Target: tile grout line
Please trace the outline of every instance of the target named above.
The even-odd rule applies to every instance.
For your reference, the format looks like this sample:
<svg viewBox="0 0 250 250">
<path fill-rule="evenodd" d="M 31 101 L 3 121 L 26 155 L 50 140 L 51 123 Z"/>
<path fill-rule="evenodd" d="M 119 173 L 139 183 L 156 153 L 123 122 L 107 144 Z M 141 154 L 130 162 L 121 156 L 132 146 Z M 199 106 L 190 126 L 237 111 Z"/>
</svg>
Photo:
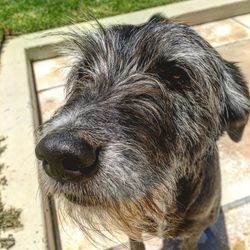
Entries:
<svg viewBox="0 0 250 250">
<path fill-rule="evenodd" d="M 250 31 L 250 27 L 245 24 L 242 22 L 236 19 L 237 18 L 241 16 L 237 16 L 235 17 L 230 18 L 235 21 L 237 23 L 245 28 L 249 31 Z"/>
<path fill-rule="evenodd" d="M 212 45 L 215 49 L 223 47 L 225 47 L 236 44 L 242 42 L 250 41 L 250 34 L 249 36 L 245 38 L 239 39 L 226 43 L 214 46 Z"/>
</svg>

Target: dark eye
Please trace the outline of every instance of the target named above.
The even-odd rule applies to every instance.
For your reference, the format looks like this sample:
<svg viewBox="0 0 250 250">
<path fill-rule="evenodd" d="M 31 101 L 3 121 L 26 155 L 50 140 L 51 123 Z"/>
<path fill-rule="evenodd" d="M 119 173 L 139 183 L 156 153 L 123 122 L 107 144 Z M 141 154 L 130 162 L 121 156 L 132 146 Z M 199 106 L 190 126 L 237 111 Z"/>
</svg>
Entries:
<svg viewBox="0 0 250 250">
<path fill-rule="evenodd" d="M 183 69 L 176 65 L 168 65 L 168 67 L 164 70 L 161 71 L 161 77 L 166 79 L 167 80 L 171 83 L 172 82 L 176 82 L 178 83 L 182 82 L 184 83 L 187 78 L 188 78 L 185 71 Z"/>
<path fill-rule="evenodd" d="M 173 62 L 164 62 L 163 60 L 159 60 L 154 66 L 152 73 L 157 75 L 162 82 L 166 83 L 167 86 L 172 89 L 178 88 L 179 89 L 188 87 L 189 83 L 189 79 L 190 80 L 188 75 L 182 67 Z"/>
</svg>

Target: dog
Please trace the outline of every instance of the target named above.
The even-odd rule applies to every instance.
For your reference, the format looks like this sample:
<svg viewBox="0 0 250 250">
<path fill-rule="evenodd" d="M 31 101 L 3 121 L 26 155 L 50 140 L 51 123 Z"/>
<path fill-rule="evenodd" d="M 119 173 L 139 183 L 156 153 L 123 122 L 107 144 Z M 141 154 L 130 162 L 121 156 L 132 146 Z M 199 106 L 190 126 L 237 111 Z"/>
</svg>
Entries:
<svg viewBox="0 0 250 250">
<path fill-rule="evenodd" d="M 66 94 L 66 101 L 43 126 L 40 138 L 35 150 L 37 158 L 42 162 L 39 172 L 42 188 L 51 193 L 64 203 L 62 207 L 71 218 L 76 221 L 85 233 L 89 233 L 85 226 L 98 232 L 102 232 L 100 228 L 111 231 L 115 229 L 129 235 L 131 250 L 145 249 L 142 241 L 144 234 L 162 237 L 166 239 L 178 239 L 180 243 L 178 249 L 197 249 L 197 242 L 205 229 L 216 221 L 220 207 L 221 189 L 217 142 L 224 133 L 228 134 L 233 141 L 238 142 L 241 138 L 250 112 L 250 100 L 247 85 L 240 71 L 236 65 L 223 59 L 215 50 L 188 25 L 173 22 L 158 15 L 141 25 L 114 25 L 106 28 L 99 24 L 97 28 L 91 31 L 81 30 L 68 32 L 63 51 L 74 60 L 67 79 Z"/>
</svg>

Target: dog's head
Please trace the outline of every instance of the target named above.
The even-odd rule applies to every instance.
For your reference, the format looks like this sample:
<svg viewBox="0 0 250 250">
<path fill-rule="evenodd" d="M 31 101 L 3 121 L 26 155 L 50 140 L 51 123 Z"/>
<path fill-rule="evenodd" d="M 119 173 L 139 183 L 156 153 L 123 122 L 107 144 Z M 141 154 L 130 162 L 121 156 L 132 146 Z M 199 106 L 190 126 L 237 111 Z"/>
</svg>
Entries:
<svg viewBox="0 0 250 250">
<path fill-rule="evenodd" d="M 99 217 L 104 222 L 115 222 L 116 226 L 136 238 L 142 230 L 156 231 L 154 223 L 159 221 L 168 223 L 171 217 L 165 216 L 174 213 L 172 206 L 175 202 L 176 180 L 187 171 L 195 172 L 196 163 L 209 152 L 215 150 L 216 141 L 225 130 L 233 140 L 238 141 L 246 124 L 250 107 L 248 90 L 245 82 L 236 66 L 222 59 L 218 53 L 189 26 L 154 18 L 148 22 L 139 26 L 127 25 L 118 25 L 107 28 L 100 27 L 96 30 L 71 32 L 65 47 L 74 62 L 68 77 L 67 90 L 67 101 L 44 126 L 42 136 L 36 148 L 37 157 L 43 162 L 43 168 L 40 169 L 42 182 L 46 188 L 73 204 L 74 208 L 69 211 L 78 222 L 84 218 L 94 226 L 93 217 Z"/>
</svg>

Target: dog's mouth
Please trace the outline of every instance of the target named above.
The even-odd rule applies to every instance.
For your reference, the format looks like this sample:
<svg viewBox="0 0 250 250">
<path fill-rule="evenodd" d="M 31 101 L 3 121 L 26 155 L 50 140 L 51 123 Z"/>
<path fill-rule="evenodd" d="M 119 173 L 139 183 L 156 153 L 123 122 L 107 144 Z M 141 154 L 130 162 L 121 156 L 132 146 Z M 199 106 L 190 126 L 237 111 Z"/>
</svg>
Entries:
<svg viewBox="0 0 250 250">
<path fill-rule="evenodd" d="M 71 194 L 64 193 L 65 198 L 72 203 L 77 205 L 84 206 L 99 206 L 103 203 L 95 198 L 97 197 L 91 196 L 87 196 L 85 195 L 80 197 L 75 195 Z"/>
</svg>

